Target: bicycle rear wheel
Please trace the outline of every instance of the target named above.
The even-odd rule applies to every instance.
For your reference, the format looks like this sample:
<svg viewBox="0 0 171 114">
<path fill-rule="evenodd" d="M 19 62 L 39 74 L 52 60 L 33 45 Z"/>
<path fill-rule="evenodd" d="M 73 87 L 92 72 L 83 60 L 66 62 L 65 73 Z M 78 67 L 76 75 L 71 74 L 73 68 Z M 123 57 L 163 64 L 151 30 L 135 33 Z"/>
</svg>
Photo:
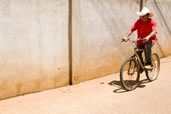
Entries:
<svg viewBox="0 0 171 114">
<path fill-rule="evenodd" d="M 121 66 L 120 71 L 120 76 L 121 86 L 126 90 L 131 91 L 129 90 L 133 90 L 139 85 L 139 81 L 140 73 L 139 66 L 136 60 L 134 59 L 136 58 L 129 58 L 125 60 Z"/>
<path fill-rule="evenodd" d="M 147 70 L 145 71 L 147 79 L 150 81 L 153 81 L 157 79 L 160 69 L 160 59 L 157 53 L 153 53 L 152 56 L 152 64 L 153 68 L 151 70 Z"/>
</svg>

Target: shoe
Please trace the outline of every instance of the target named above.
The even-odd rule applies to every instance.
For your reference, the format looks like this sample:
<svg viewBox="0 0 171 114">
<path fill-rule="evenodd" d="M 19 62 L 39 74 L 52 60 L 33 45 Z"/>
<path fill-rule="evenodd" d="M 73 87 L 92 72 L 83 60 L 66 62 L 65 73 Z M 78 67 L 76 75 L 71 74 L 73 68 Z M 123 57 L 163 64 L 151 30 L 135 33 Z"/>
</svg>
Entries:
<svg viewBox="0 0 171 114">
<path fill-rule="evenodd" d="M 150 65 L 146 65 L 145 68 L 146 69 L 150 70 L 151 68 L 152 70 L 152 66 Z"/>
</svg>

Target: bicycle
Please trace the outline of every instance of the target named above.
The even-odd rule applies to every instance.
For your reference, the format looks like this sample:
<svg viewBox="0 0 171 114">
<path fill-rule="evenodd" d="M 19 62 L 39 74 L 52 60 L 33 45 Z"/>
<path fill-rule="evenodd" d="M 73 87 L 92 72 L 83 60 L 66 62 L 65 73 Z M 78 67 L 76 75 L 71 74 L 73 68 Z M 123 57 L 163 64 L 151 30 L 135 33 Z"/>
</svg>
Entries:
<svg viewBox="0 0 171 114">
<path fill-rule="evenodd" d="M 136 46 L 136 41 L 138 40 L 134 41 L 129 39 L 128 41 L 129 41 L 135 44 L 134 51 L 133 55 L 125 60 L 122 64 L 120 70 L 120 77 L 121 85 L 125 90 L 130 91 L 136 89 L 139 84 L 140 84 L 139 79 L 140 79 L 140 75 L 144 70 L 146 75 L 146 76 L 149 81 L 153 81 L 157 79 L 160 69 L 160 61 L 159 57 L 157 53 L 152 53 L 151 60 L 152 58 L 152 68 L 150 69 L 146 69 L 144 64 L 142 64 L 145 63 L 143 59 L 143 63 L 140 59 L 140 58 L 137 53 L 139 51 L 143 51 L 144 53 L 144 49 L 138 49 Z"/>
</svg>

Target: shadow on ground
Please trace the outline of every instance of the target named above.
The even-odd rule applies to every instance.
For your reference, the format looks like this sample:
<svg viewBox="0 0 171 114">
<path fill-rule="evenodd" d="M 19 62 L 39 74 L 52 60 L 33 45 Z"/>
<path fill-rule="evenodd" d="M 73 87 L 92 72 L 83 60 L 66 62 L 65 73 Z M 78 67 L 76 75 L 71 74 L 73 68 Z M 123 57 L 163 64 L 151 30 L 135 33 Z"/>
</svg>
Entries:
<svg viewBox="0 0 171 114">
<path fill-rule="evenodd" d="M 121 93 L 130 92 L 122 88 L 120 80 L 114 80 L 108 83 L 109 85 L 117 87 L 118 88 L 113 91 L 115 93 Z M 144 80 L 140 80 L 140 83 L 138 87 L 136 88 L 143 88 L 147 86 L 144 84 L 151 82 L 147 79 L 142 79 Z"/>
</svg>

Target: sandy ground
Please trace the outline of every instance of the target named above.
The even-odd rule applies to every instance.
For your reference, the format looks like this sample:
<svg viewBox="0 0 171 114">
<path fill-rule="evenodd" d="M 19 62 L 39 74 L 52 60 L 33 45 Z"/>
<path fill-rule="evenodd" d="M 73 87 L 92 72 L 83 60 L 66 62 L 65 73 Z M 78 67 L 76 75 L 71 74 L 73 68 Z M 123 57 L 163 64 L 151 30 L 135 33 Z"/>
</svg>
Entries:
<svg viewBox="0 0 171 114">
<path fill-rule="evenodd" d="M 119 73 L 107 76 L 97 79 L 84 82 L 76 85 L 59 88 L 42 92 L 25 95 L 12 98 L 0 101 L 0 114 L 171 114 L 171 93 L 170 89 L 171 85 L 171 56 L 161 60 L 161 68 L 159 76 L 157 80 L 152 82 L 144 81 L 138 88 L 133 91 L 128 92 L 120 88 Z M 146 79 L 144 72 L 141 76 L 141 80 Z"/>
</svg>

